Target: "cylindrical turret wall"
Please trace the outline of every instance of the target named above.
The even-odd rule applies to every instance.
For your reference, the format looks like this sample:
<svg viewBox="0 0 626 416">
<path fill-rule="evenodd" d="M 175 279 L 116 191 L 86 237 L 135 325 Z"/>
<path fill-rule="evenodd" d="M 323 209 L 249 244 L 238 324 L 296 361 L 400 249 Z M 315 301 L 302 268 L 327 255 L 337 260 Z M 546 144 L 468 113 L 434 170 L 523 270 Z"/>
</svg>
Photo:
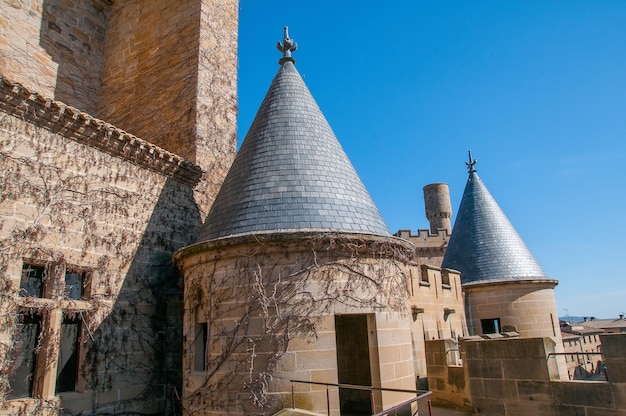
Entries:
<svg viewBox="0 0 626 416">
<path fill-rule="evenodd" d="M 406 285 L 409 265 L 397 253 L 409 253 L 412 248 L 402 240 L 385 237 L 329 233 L 323 237 L 317 233 L 277 233 L 273 234 L 252 234 L 200 243 L 177 252 L 175 260 L 185 276 L 184 344 L 183 367 L 185 382 L 183 388 L 185 414 L 212 416 L 226 414 L 237 415 L 272 414 L 283 408 L 292 406 L 290 379 L 326 383 L 356 383 L 352 380 L 362 380 L 360 384 L 407 390 L 415 388 L 415 376 L 412 363 L 411 328 L 407 318 L 408 296 Z M 361 404 L 362 397 L 348 398 L 334 389 L 329 397 L 325 389 L 304 383 L 296 384 L 295 404 L 301 408 L 320 413 L 338 415 L 343 404 L 350 405 L 352 398 Z M 410 395 L 398 392 L 374 392 L 372 414 L 408 399 Z M 368 407 L 373 399 L 366 393 L 363 403 Z"/>
<path fill-rule="evenodd" d="M 560 342 L 561 338 L 554 289 L 557 281 L 551 280 L 544 280 L 540 281 L 526 281 L 470 285 L 464 285 L 463 289 L 466 294 L 466 305 L 469 325 L 473 335 L 479 335 L 503 332 L 517 332 L 523 337 L 550 337 L 556 339 Z"/>
<path fill-rule="evenodd" d="M 451 220 L 452 210 L 448 185 L 444 183 L 435 183 L 427 185 L 423 188 L 425 205 L 426 216 L 430 224 L 430 232 L 437 235 L 439 229 L 451 230 Z"/>
</svg>

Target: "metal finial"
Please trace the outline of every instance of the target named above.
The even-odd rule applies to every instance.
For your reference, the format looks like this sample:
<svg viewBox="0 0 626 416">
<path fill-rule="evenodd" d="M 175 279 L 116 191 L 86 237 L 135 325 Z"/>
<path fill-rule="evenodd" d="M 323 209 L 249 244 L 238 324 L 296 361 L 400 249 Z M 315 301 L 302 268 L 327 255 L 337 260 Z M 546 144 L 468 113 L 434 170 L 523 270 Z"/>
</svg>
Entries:
<svg viewBox="0 0 626 416">
<path fill-rule="evenodd" d="M 472 158 L 471 150 L 468 151 L 469 158 L 469 162 L 470 163 L 466 162 L 465 163 L 468 169 L 468 173 L 476 172 L 475 168 L 474 167 L 477 162 L 477 160 Z"/>
<path fill-rule="evenodd" d="M 279 40 L 277 43 L 277 49 L 283 53 L 283 57 L 278 61 L 281 65 L 286 62 L 289 61 L 295 64 L 295 59 L 291 57 L 291 52 L 297 51 L 297 43 L 293 40 L 289 38 L 288 29 L 287 25 L 284 28 L 284 38 L 282 44 Z"/>
</svg>

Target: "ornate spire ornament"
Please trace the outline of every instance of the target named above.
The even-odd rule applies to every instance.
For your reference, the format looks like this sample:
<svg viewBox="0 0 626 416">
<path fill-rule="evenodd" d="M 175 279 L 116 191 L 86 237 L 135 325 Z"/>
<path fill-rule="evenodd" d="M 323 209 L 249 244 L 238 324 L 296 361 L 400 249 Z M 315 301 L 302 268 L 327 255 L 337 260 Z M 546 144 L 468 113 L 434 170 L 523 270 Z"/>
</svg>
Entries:
<svg viewBox="0 0 626 416">
<path fill-rule="evenodd" d="M 293 40 L 289 38 L 288 29 L 287 25 L 284 28 L 284 37 L 283 42 L 279 41 L 277 43 L 277 49 L 283 53 L 283 57 L 279 60 L 279 64 L 283 64 L 288 61 L 289 61 L 295 64 L 295 59 L 291 57 L 291 53 L 297 50 L 297 43 Z"/>
<path fill-rule="evenodd" d="M 472 158 L 472 154 L 470 149 L 468 152 L 469 158 L 469 162 L 470 163 L 466 162 L 465 163 L 468 169 L 468 173 L 472 173 L 477 171 L 476 170 L 474 167 L 477 162 L 477 160 Z"/>
</svg>

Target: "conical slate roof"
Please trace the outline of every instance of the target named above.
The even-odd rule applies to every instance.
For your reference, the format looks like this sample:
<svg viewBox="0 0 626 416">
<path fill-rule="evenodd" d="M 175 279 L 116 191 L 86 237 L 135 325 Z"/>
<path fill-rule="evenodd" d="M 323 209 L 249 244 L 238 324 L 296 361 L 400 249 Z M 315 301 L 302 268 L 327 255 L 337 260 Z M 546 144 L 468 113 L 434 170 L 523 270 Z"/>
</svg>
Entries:
<svg viewBox="0 0 626 416">
<path fill-rule="evenodd" d="M 389 231 L 377 208 L 294 65 L 290 52 L 296 49 L 286 31 L 284 44 L 278 46 L 285 55 L 280 61 L 281 66 L 268 91 L 199 234 L 198 242 L 244 233 L 296 231 L 332 231 L 390 236 Z"/>
<path fill-rule="evenodd" d="M 479 177 L 474 168 L 475 163 L 470 156 L 469 175 L 447 249 L 443 260 L 442 267 L 460 271 L 462 284 L 486 283 L 498 281 L 521 280 L 544 280 L 548 278 Z"/>
</svg>

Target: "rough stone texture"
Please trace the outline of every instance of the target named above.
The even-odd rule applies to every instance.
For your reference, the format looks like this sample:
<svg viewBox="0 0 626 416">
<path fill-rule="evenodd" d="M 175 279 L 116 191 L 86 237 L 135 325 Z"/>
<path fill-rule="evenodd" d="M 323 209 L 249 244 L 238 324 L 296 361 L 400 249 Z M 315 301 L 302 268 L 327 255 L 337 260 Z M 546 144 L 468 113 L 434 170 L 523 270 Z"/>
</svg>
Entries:
<svg viewBox="0 0 626 416">
<path fill-rule="evenodd" d="M 452 209 L 451 205 L 448 185 L 444 183 L 434 183 L 423 187 L 426 216 L 430 223 L 430 230 L 432 234 L 437 234 L 440 229 L 450 232 L 452 229 L 450 220 L 452 213 Z"/>
<path fill-rule="evenodd" d="M 354 234 L 314 233 L 255 234 L 197 244 L 180 251 L 174 256 L 185 277 L 185 337 L 184 380 L 185 410 L 194 414 L 266 414 L 291 405 L 289 379 L 337 383 L 337 357 L 335 339 L 334 315 L 363 314 L 367 316 L 372 385 L 391 388 L 415 389 L 415 377 L 412 368 L 411 332 L 407 318 L 408 294 L 406 290 L 407 264 L 400 253 L 412 253 L 403 240 Z M 325 386 L 295 384 L 297 408 L 322 412 L 326 410 Z M 208 362 L 206 371 L 195 371 L 197 325 L 207 321 L 212 336 L 206 354 Z M 408 394 L 385 392 L 375 395 L 376 410 L 409 399 Z M 331 388 L 331 414 L 338 415 L 338 394 Z M 220 395 L 209 394 L 219 389 Z"/>
<path fill-rule="evenodd" d="M 420 262 L 436 267 L 441 267 L 445 253 L 450 237 L 449 231 L 439 230 L 437 234 L 432 234 L 428 229 L 418 229 L 416 235 L 410 230 L 403 229 L 396 232 L 394 235 L 409 241 L 415 246 L 415 253 L 420 258 Z"/>
<path fill-rule="evenodd" d="M 3 186 L 0 206 L 2 262 L 6 267 L 0 277 L 8 289 L 2 292 L 2 313 L 27 309 L 42 313 L 51 330 L 59 326 L 63 310 L 72 314 L 81 312 L 88 327 L 81 340 L 78 391 L 60 394 L 60 405 L 70 411 L 79 412 L 89 409 L 106 412 L 132 411 L 161 412 L 174 400 L 173 389 L 180 380 L 176 373 L 176 355 L 163 355 L 164 337 L 171 337 L 168 342 L 180 344 L 180 337 L 166 325 L 164 317 L 177 312 L 168 308 L 166 291 L 179 282 L 169 260 L 172 252 L 192 242 L 200 223 L 192 186 L 123 157 L 113 148 L 108 152 L 75 137 L 69 138 L 50 130 L 49 119 L 40 114 L 41 120 L 33 123 L 4 113 L 0 119 L 0 159 Z M 84 300 L 69 302 L 56 288 L 47 299 L 18 297 L 23 261 L 55 264 L 63 267 L 76 266 L 89 271 L 88 294 Z M 37 367 L 36 388 L 48 402 L 38 411 L 45 412 L 54 401 L 54 380 L 58 348 L 53 337 L 45 336 L 39 357 L 44 361 Z M 10 346 L 12 335 L 6 321 L 2 321 L 3 341 Z M 42 404 L 35 400 L 22 400 L 23 410 Z M 172 377 L 165 377 L 167 366 Z"/>
<path fill-rule="evenodd" d="M 426 343 L 431 340 L 455 339 L 459 336 L 468 336 L 467 331 L 459 273 L 447 270 L 442 270 L 438 267 L 422 265 L 409 269 L 410 313 L 414 359 L 415 373 L 422 380 L 426 380 L 427 376 Z M 457 363 L 460 357 L 458 349 L 448 354 L 449 362 Z"/>
<path fill-rule="evenodd" d="M 468 311 L 471 335 L 482 335 L 481 319 L 499 319 L 501 323 L 501 331 L 512 331 L 517 332 L 523 337 L 551 337 L 561 342 L 561 335 L 558 320 L 558 315 L 554 293 L 555 281 L 515 281 L 504 283 L 466 285 L 462 288 L 467 295 L 466 307 Z"/>
<path fill-rule="evenodd" d="M 57 1 L 49 0 L 8 0 L 0 2 L 0 73 L 34 91 L 96 116 L 100 83 L 100 76 L 104 59 L 104 42 L 107 23 L 111 7 L 110 0 Z"/>
<path fill-rule="evenodd" d="M 428 383 L 429 389 L 433 391 L 432 398 L 433 405 L 458 409 L 464 411 L 472 411 L 469 379 L 466 366 L 456 365 L 461 363 L 450 364 L 450 354 L 458 350 L 458 343 L 449 339 L 447 340 L 433 340 L 425 342 L 426 356 L 426 362 L 428 371 Z M 499 389 L 506 384 L 499 384 Z"/>
<path fill-rule="evenodd" d="M 206 211 L 234 157 L 236 140 L 237 94 L 237 43 L 238 1 L 187 0 L 174 2 L 167 0 L 121 0 L 114 2 L 107 33 L 99 116 L 115 125 L 195 162 L 208 173 L 202 188 L 205 200 L 199 205 Z"/>
<path fill-rule="evenodd" d="M 170 260 L 171 252 L 192 242 L 233 158 L 236 144 L 237 1 L 134 2 L 109 0 L 53 1 L 8 0 L 0 3 L 0 82 L 2 193 L 0 212 L 2 255 L 2 313 L 3 318 L 24 309 L 43 314 L 44 329 L 35 378 L 34 393 L 44 398 L 5 401 L 7 365 L 12 364 L 5 349 L 0 349 L 2 409 L 7 414 L 57 414 L 61 406 L 69 412 L 134 413 L 178 413 L 181 378 L 181 292 L 174 289 L 179 282 Z M 16 296 L 25 260 L 53 264 L 56 271 L 75 266 L 89 271 L 89 296 L 85 300 L 68 302 L 57 289 L 50 291 L 51 299 L 27 299 Z M 58 350 L 56 334 L 63 314 L 82 314 L 86 331 L 82 337 L 76 391 L 54 395 Z M 124 124 L 150 142 L 111 124 L 112 113 L 103 112 L 106 120 L 94 118 L 102 108 L 123 115 Z M 0 343 L 11 346 L 14 330 L 12 319 L 0 321 Z M 106 83 L 100 88 L 103 70 Z M 175 152 L 194 160 L 197 166 Z M 55 277 L 55 287 L 64 283 Z"/>
<path fill-rule="evenodd" d="M 626 351 L 626 333 L 617 335 L 603 336 L 603 351 L 609 374 L 615 373 L 618 378 L 614 381 L 609 378 L 609 382 L 569 381 L 561 381 L 551 365 L 547 355 L 555 350 L 555 343 L 549 338 L 482 340 L 467 340 L 462 343 L 474 410 L 475 415 L 503 415 L 536 414 L 544 416 L 595 415 L 612 416 L 623 416 L 626 412 L 626 385 L 621 380 L 623 372 L 619 362 L 624 361 L 624 351 Z"/>
</svg>

